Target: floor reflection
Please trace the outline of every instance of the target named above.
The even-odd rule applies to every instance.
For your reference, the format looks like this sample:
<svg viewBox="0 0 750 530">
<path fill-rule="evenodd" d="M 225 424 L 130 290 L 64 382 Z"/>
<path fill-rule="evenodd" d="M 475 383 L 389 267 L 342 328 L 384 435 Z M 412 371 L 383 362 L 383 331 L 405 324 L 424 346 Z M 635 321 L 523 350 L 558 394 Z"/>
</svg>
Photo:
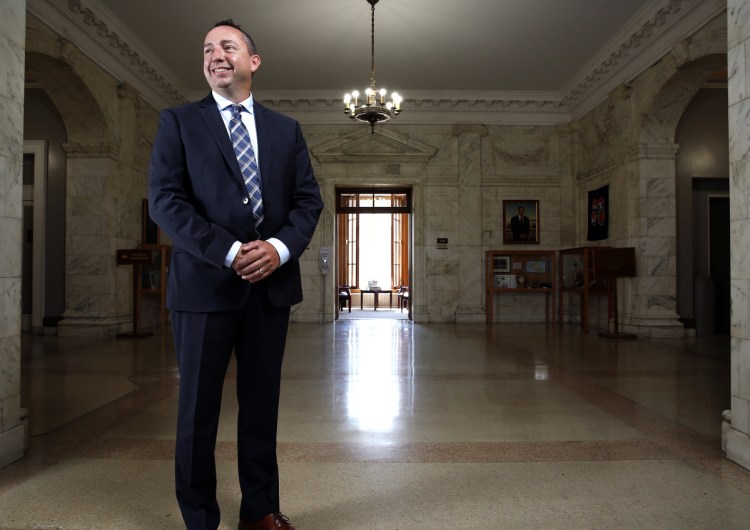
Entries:
<svg viewBox="0 0 750 530">
<path fill-rule="evenodd" d="M 359 431 L 377 433 L 390 433 L 396 431 L 398 427 L 396 420 L 404 413 L 410 414 L 413 410 L 414 380 L 414 359 L 413 328 L 411 323 L 399 323 L 394 321 L 360 322 L 353 321 L 339 324 L 347 328 L 342 334 L 346 343 L 344 348 L 336 348 L 346 357 L 336 363 L 346 368 L 346 405 L 348 418 Z"/>
</svg>

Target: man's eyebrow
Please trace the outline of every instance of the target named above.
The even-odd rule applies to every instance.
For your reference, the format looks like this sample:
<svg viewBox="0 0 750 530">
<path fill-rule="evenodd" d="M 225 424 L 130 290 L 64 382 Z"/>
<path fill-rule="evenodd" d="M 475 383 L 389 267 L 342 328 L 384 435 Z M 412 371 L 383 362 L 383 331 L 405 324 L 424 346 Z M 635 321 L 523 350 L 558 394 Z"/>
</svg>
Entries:
<svg viewBox="0 0 750 530">
<path fill-rule="evenodd" d="M 232 39 L 224 39 L 220 41 L 219 42 L 220 45 L 231 44 L 237 44 L 238 41 L 236 41 Z M 213 42 L 208 42 L 204 44 L 204 48 L 211 46 L 215 45 L 214 44 Z"/>
</svg>

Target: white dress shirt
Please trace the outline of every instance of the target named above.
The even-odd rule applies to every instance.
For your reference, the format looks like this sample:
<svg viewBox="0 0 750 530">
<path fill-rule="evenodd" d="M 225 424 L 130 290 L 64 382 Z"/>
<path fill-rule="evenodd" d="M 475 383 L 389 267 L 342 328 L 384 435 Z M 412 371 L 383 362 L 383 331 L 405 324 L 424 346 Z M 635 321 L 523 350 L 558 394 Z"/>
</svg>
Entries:
<svg viewBox="0 0 750 530">
<path fill-rule="evenodd" d="M 249 133 L 258 168 L 258 173 L 260 178 L 260 163 L 257 136 L 253 111 L 253 98 L 251 93 L 248 98 L 240 103 L 244 108 L 241 114 L 242 121 Z M 211 92 L 216 102 L 228 134 L 229 136 L 229 122 L 232 116 L 231 106 L 235 104 L 214 91 Z M 273 245 L 277 252 L 280 258 L 280 266 L 290 260 L 290 253 L 287 246 L 281 241 L 276 238 L 270 238 L 266 241 Z M 240 241 L 236 241 L 229 250 L 224 262 L 225 266 L 230 267 L 242 244 Z"/>
</svg>

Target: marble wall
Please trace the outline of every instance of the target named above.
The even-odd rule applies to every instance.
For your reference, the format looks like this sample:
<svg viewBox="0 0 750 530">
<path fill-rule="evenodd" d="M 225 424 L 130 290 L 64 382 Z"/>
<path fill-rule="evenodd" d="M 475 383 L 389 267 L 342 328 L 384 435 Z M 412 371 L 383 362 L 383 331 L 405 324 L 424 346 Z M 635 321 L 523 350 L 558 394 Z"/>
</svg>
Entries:
<svg viewBox="0 0 750 530">
<path fill-rule="evenodd" d="M 732 307 L 731 402 L 730 423 L 726 431 L 725 445 L 728 458 L 750 469 L 750 213 L 748 197 L 750 177 L 750 121 L 748 117 L 750 110 L 750 4 L 741 0 L 729 0 L 728 5 L 729 132 L 730 179 L 731 275 Z"/>
<path fill-rule="evenodd" d="M 141 241 L 141 201 L 146 195 L 148 161 L 158 116 L 157 111 L 145 103 L 135 89 L 118 81 L 93 62 L 68 40 L 56 34 L 34 17 L 29 16 L 27 23 L 27 75 L 43 88 L 55 106 L 65 124 L 68 140 L 63 146 L 67 159 L 65 234 L 65 286 L 65 310 L 58 328 L 58 335 L 107 335 L 132 330 L 132 270 L 127 266 L 117 266 L 115 262 L 116 249 L 135 248 Z M 144 299 L 146 310 L 142 325 L 158 322 L 157 296 Z"/>
<path fill-rule="evenodd" d="M 25 0 L 0 0 L 0 54 L 3 58 L 3 68 L 6 73 L 0 83 L 0 248 L 4 249 L 0 254 L 0 467 L 21 458 L 24 450 L 25 432 L 21 421 L 20 394 L 21 365 L 20 352 L 21 306 L 21 228 L 22 206 L 21 200 L 23 145 L 24 48 Z"/>
</svg>

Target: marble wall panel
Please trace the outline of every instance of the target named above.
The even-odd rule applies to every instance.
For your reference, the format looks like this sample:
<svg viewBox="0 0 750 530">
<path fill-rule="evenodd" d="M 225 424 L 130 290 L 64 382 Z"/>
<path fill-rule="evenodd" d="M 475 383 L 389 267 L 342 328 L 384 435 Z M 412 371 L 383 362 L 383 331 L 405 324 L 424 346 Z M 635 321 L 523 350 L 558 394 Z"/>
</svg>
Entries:
<svg viewBox="0 0 750 530">
<path fill-rule="evenodd" d="M 557 169 L 559 162 L 559 149 L 556 136 L 547 135 L 524 135 L 519 132 L 511 134 L 498 134 L 490 136 L 488 141 L 489 151 L 485 165 L 497 168 L 525 168 L 529 167 Z"/>
<path fill-rule="evenodd" d="M 66 283 L 66 292 L 70 294 L 92 295 L 107 294 L 115 293 L 115 278 L 111 275 L 85 275 L 77 274 L 68 276 Z"/>
<path fill-rule="evenodd" d="M 750 341 L 750 280 L 745 279 L 741 280 L 733 277 L 730 285 L 731 297 L 731 334 L 734 339 Z"/>
<path fill-rule="evenodd" d="M 730 168 L 731 198 L 730 203 L 730 221 L 746 219 L 750 218 L 750 200 L 747 182 L 746 175 L 750 174 L 750 159 L 745 159 L 731 163 Z"/>
<path fill-rule="evenodd" d="M 107 235 L 91 236 L 75 236 L 67 235 L 67 251 L 70 256 L 83 255 L 98 255 L 113 256 L 116 249 L 112 249 L 110 245 L 110 239 Z M 75 272 L 77 275 L 78 271 L 69 271 L 69 273 Z"/>
<path fill-rule="evenodd" d="M 746 42 L 750 33 L 750 6 L 743 0 L 727 0 L 727 19 L 728 41 L 728 48 L 731 49 Z"/>
<path fill-rule="evenodd" d="M 633 285 L 637 290 L 637 292 L 653 296 L 659 296 L 663 295 L 672 296 L 676 296 L 676 286 L 672 284 L 663 277 L 651 276 L 639 276 L 633 279 Z"/>
<path fill-rule="evenodd" d="M 750 219 L 743 219 L 745 220 L 730 221 L 730 239 L 732 280 L 746 280 L 750 279 L 750 236 Z"/>
<path fill-rule="evenodd" d="M 458 292 L 459 288 L 460 276 L 435 276 L 433 283 L 433 288 L 437 291 L 445 291 Z"/>
<path fill-rule="evenodd" d="M 19 334 L 21 327 L 21 281 L 20 277 L 0 278 L 0 319 L 0 337 L 5 338 L 11 338 Z"/>
<path fill-rule="evenodd" d="M 731 359 L 741 359 L 746 356 L 750 356 L 750 341 L 744 340 L 733 336 L 731 339 Z M 739 363 L 732 363 L 730 370 L 730 395 L 738 395 L 739 389 L 739 378 L 740 372 L 739 367 Z"/>
<path fill-rule="evenodd" d="M 750 100 L 745 99 L 732 106 L 732 110 L 729 114 L 729 157 L 730 163 L 737 162 L 750 156 Z"/>
<path fill-rule="evenodd" d="M 21 273 L 22 254 L 21 249 L 22 223 L 20 219 L 8 217 L 0 217 L 0 250 L 0 275 L 7 277 L 20 277 Z M 20 211 L 20 203 L 18 208 Z"/>
<path fill-rule="evenodd" d="M 731 106 L 745 99 L 746 95 L 750 94 L 747 89 L 748 79 L 748 60 L 750 56 L 747 49 L 748 43 L 745 42 L 728 50 L 727 56 L 729 100 L 728 103 Z"/>
<path fill-rule="evenodd" d="M 651 317 L 664 317 L 668 319 L 672 325 L 676 312 L 676 297 L 664 295 L 662 296 L 654 296 L 646 294 L 637 294 L 640 292 L 634 289 L 633 294 L 633 305 L 636 309 L 636 316 L 643 319 Z"/>
<path fill-rule="evenodd" d="M 0 98 L 6 98 L 12 101 L 23 101 L 24 95 L 24 53 L 23 40 L 16 42 L 4 38 L 0 35 L 0 57 L 3 57 L 4 75 L 0 80 Z M 5 9 L 2 14 L 5 15 Z"/>
<path fill-rule="evenodd" d="M 66 296 L 66 318 L 71 317 L 79 318 L 86 317 L 93 321 L 123 314 L 129 311 L 127 307 L 120 310 L 115 304 L 118 298 L 114 293 L 108 294 L 74 293 L 68 293 Z"/>
<path fill-rule="evenodd" d="M 14 396 L 20 395 L 20 380 L 21 370 L 20 347 L 20 337 L 18 335 L 0 338 L 0 400 L 4 400 Z"/>
<path fill-rule="evenodd" d="M 636 271 L 638 275 L 643 275 L 655 277 L 664 276 L 670 280 L 674 278 L 676 269 L 676 256 L 645 256 L 636 260 Z"/>
<path fill-rule="evenodd" d="M 647 237 L 668 237 L 675 236 L 675 217 L 662 217 L 648 217 L 642 220 L 645 225 L 642 232 L 639 232 Z"/>
<path fill-rule="evenodd" d="M 731 401 L 731 419 L 732 427 L 736 430 L 744 433 L 750 431 L 750 402 L 746 399 L 736 396 L 732 396 Z"/>
<path fill-rule="evenodd" d="M 8 172 L 8 164 L 11 160 L 3 156 L 0 156 L 0 194 L 3 194 L 0 197 L 0 217 L 8 216 L 9 213 L 15 211 L 13 204 L 8 201 L 7 198 L 8 189 L 13 183 L 13 181 L 19 180 L 17 172 Z M 12 174 L 12 178 L 8 177 Z"/>
<path fill-rule="evenodd" d="M 111 218 L 116 216 L 118 212 L 116 202 L 116 198 L 109 196 L 87 197 L 73 196 L 69 196 L 66 202 L 68 217 L 98 217 Z"/>
<path fill-rule="evenodd" d="M 102 197 L 108 195 L 107 184 L 107 179 L 102 175 L 75 175 L 68 178 L 68 192 L 70 196 L 79 197 Z"/>
<path fill-rule="evenodd" d="M 20 205 L 22 204 L 22 195 L 23 191 L 22 176 L 22 159 L 11 159 L 0 157 L 0 182 L 4 182 L 4 195 L 0 201 L 0 210 L 2 216 L 13 217 L 21 215 Z"/>
<path fill-rule="evenodd" d="M 750 353 L 748 345 L 744 345 L 745 352 L 744 350 L 741 355 L 735 357 L 736 361 L 737 384 L 733 394 L 742 399 L 750 400 Z M 746 343 L 747 341 L 741 341 Z"/>
<path fill-rule="evenodd" d="M 0 97 L 0 157 L 17 158 L 22 151 L 23 133 L 23 101 L 13 100 L 4 97 Z"/>
<path fill-rule="evenodd" d="M 675 237 L 649 237 L 647 238 L 641 238 L 638 242 L 636 252 L 646 256 L 671 256 L 675 255 Z"/>
</svg>

